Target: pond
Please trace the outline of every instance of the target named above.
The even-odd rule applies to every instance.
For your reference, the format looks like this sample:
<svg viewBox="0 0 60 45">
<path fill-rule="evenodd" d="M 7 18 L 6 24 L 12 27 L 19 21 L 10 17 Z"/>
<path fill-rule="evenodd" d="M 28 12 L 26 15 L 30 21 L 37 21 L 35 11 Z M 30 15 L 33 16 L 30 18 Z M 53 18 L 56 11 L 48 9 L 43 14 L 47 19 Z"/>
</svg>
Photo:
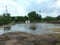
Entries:
<svg viewBox="0 0 60 45">
<path fill-rule="evenodd" d="M 25 24 L 27 23 L 23 23 L 21 24 L 15 24 L 8 27 L 0 27 L 0 35 L 4 33 L 11 32 L 20 32 L 18 31 L 23 32 L 25 32 L 33 34 L 43 34 L 48 33 L 52 33 L 54 31 L 43 29 L 46 28 L 60 28 L 60 24 L 55 24 L 43 23 L 33 23 Z M 32 26 L 33 26 L 37 29 L 34 30 L 29 28 Z"/>
</svg>

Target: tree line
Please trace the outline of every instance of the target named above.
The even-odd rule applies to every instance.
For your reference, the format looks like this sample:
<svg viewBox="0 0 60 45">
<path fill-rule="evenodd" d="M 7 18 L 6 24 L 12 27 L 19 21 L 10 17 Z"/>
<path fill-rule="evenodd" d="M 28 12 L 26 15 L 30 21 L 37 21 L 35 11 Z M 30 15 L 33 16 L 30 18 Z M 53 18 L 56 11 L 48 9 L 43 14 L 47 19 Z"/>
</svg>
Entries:
<svg viewBox="0 0 60 45">
<path fill-rule="evenodd" d="M 42 18 L 41 14 L 36 13 L 36 11 L 32 11 L 28 13 L 27 16 L 15 16 L 13 17 L 9 15 L 11 14 L 7 13 L 2 13 L 4 14 L 0 15 L 0 25 L 3 25 L 8 24 L 14 22 L 16 23 L 19 22 L 23 23 L 27 20 L 31 20 L 29 21 L 33 23 L 38 22 L 54 22 L 60 20 L 60 15 L 59 15 L 56 17 L 47 16 L 43 18 Z"/>
</svg>

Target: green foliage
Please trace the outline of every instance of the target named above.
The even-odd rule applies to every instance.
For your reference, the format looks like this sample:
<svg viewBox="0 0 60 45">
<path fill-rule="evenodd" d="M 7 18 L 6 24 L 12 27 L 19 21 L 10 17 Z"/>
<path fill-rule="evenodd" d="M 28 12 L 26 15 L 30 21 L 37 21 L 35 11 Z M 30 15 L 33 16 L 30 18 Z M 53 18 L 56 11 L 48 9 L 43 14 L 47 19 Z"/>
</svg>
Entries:
<svg viewBox="0 0 60 45">
<path fill-rule="evenodd" d="M 45 21 L 50 22 L 55 21 L 55 18 L 53 17 L 47 16 L 42 20 Z"/>
<path fill-rule="evenodd" d="M 0 16 L 0 25 L 3 25 L 11 23 L 11 21 L 10 14 L 8 13 L 4 13 L 3 16 Z"/>
<path fill-rule="evenodd" d="M 25 17 L 21 16 L 18 16 L 15 18 L 15 22 L 25 22 Z"/>
<path fill-rule="evenodd" d="M 40 22 L 42 18 L 41 15 L 38 14 L 34 11 L 30 12 L 28 14 L 28 19 L 32 22 Z"/>
<path fill-rule="evenodd" d="M 60 15 L 56 17 L 56 20 L 60 20 Z"/>
<path fill-rule="evenodd" d="M 28 20 L 28 17 L 26 16 L 24 16 L 25 21 Z"/>
<path fill-rule="evenodd" d="M 41 21 L 46 22 L 55 22 L 59 20 L 60 20 L 60 15 L 56 17 L 53 17 L 47 16 L 44 18 L 42 18 L 42 16 L 34 11 L 32 11 L 28 13 L 27 16 L 19 16 L 11 17 L 9 13 L 2 13 L 4 14 L 0 16 L 0 25 L 3 25 L 8 24 L 14 22 L 14 23 L 19 22 L 23 23 L 22 22 L 24 23 L 26 20 L 30 20 L 32 22 L 43 22 Z M 33 28 L 34 28 L 34 27 L 33 26 Z"/>
<path fill-rule="evenodd" d="M 11 17 L 11 21 L 15 21 L 15 17 Z"/>
</svg>

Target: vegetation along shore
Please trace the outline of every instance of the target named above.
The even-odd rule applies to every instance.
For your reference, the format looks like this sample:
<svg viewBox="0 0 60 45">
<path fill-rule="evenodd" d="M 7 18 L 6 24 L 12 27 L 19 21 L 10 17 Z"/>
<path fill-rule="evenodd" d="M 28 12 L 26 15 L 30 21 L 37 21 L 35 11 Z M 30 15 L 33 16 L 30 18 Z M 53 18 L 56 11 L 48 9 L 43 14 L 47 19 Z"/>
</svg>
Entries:
<svg viewBox="0 0 60 45">
<path fill-rule="evenodd" d="M 58 24 L 59 23 L 60 25 L 60 15 L 56 17 L 47 16 L 43 18 L 42 19 L 42 15 L 37 13 L 35 12 L 37 11 L 32 11 L 28 13 L 27 16 L 10 16 L 10 13 L 4 13 L 1 15 L 0 16 L 0 26 L 3 25 L 9 24 L 12 23 L 19 23 L 17 22 L 22 23 L 26 23 L 24 22 L 28 20 L 32 23 L 39 23 L 37 22 L 41 23 L 40 22 L 53 23 L 57 23 Z"/>
</svg>

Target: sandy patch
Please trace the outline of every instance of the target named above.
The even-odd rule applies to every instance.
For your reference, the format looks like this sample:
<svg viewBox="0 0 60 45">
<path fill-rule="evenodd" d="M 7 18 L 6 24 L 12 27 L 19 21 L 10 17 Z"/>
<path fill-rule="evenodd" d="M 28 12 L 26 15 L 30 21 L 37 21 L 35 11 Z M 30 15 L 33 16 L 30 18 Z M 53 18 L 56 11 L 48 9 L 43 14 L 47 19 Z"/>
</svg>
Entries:
<svg viewBox="0 0 60 45">
<path fill-rule="evenodd" d="M 44 30 L 50 30 L 56 32 L 60 32 L 60 28 L 44 28 Z"/>
</svg>

